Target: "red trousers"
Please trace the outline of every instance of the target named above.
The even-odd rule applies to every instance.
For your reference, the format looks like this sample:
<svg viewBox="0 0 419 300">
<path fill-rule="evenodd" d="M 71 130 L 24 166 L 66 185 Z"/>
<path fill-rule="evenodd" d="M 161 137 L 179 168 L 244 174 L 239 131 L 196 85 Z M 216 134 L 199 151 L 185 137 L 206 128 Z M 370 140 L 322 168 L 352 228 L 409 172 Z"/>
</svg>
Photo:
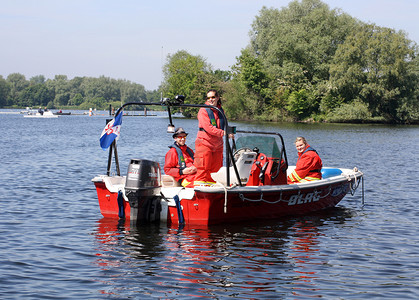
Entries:
<svg viewBox="0 0 419 300">
<path fill-rule="evenodd" d="M 222 167 L 223 159 L 223 147 L 215 149 L 203 144 L 198 138 L 195 142 L 195 151 L 194 164 L 197 168 L 197 172 L 195 175 L 195 185 L 203 184 L 208 183 L 215 183 L 211 176 L 211 173 L 216 172 Z"/>
</svg>

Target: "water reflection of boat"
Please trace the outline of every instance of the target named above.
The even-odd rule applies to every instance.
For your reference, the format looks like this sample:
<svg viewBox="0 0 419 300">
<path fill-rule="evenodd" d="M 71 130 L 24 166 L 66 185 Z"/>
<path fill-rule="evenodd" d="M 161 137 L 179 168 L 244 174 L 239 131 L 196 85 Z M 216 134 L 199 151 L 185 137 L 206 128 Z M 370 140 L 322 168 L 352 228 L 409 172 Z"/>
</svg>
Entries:
<svg viewBox="0 0 419 300">
<path fill-rule="evenodd" d="M 298 298 L 303 298 L 309 293 L 312 298 L 321 298 L 319 283 L 322 278 L 322 267 L 331 265 L 329 256 L 325 255 L 324 248 L 329 246 L 323 240 L 333 235 L 335 224 L 343 224 L 357 214 L 353 211 L 340 207 L 336 207 L 299 217 L 284 217 L 280 221 L 270 220 L 261 220 L 244 224 L 239 223 L 208 226 L 185 225 L 182 229 L 168 228 L 159 224 L 148 224 L 144 226 L 130 226 L 129 221 L 107 218 L 99 220 L 94 234 L 97 240 L 96 265 L 110 276 L 100 277 L 111 286 L 119 286 L 114 280 L 121 280 L 128 291 L 133 283 L 137 289 L 136 281 L 126 281 L 126 276 L 118 276 L 118 272 L 131 274 L 131 278 L 145 278 L 153 286 L 147 285 L 143 288 L 156 294 L 163 294 L 173 286 L 184 287 L 191 283 L 199 295 L 206 295 L 217 290 L 220 299 L 224 293 L 233 294 L 251 290 L 252 295 L 251 299 L 277 298 L 278 292 L 292 294 Z M 109 291 L 123 298 L 122 291 L 116 288 Z M 162 284 L 169 278 L 172 284 Z M 281 291 L 278 290 L 278 282 L 282 283 Z"/>
<path fill-rule="evenodd" d="M 279 133 L 236 130 L 244 136 L 237 139 L 235 152 L 231 146 L 227 135 L 225 140 L 226 150 L 225 155 L 227 167 L 222 167 L 218 173 L 212 175 L 217 184 L 210 186 L 196 186 L 192 188 L 181 187 L 171 177 L 161 174 L 160 167 L 157 162 L 141 159 L 131 159 L 126 177 L 120 175 L 118 159 L 115 141 L 110 148 L 107 175 L 100 175 L 92 179 L 96 187 L 102 216 L 117 218 L 129 218 L 139 223 L 158 221 L 174 224 L 204 225 L 260 219 L 273 219 L 289 215 L 302 215 L 327 208 L 336 206 L 348 192 L 354 193 L 364 174 L 356 169 L 338 168 L 322 168 L 323 180 L 287 185 L 287 175 L 294 167 L 289 167 L 283 139 Z M 183 104 L 182 97 L 178 97 L 173 101 L 166 99 L 160 103 L 126 103 L 116 112 L 115 116 L 121 113 L 123 108 L 128 105 L 166 105 L 170 121 L 169 128 L 173 128 L 170 107 L 210 107 L 217 110 L 224 117 L 226 131 L 235 131 L 235 128 L 229 126 L 223 112 L 214 106 L 187 104 Z M 110 176 L 113 150 L 115 154 L 117 175 Z M 263 169 L 259 167 L 262 155 L 264 159 Z"/>
</svg>

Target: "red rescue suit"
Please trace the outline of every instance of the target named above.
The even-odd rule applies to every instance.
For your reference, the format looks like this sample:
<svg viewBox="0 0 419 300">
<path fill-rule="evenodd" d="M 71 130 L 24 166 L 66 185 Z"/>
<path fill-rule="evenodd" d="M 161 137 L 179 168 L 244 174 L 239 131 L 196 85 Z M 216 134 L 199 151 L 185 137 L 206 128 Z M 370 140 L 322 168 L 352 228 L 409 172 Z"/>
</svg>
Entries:
<svg viewBox="0 0 419 300">
<path fill-rule="evenodd" d="M 194 154 L 192 150 L 188 147 L 186 145 L 182 146 L 175 144 L 171 148 L 166 154 L 165 159 L 164 170 L 165 174 L 174 177 L 176 181 L 178 181 L 182 186 L 187 187 L 192 187 L 194 182 L 195 174 L 190 174 L 186 175 L 181 172 L 184 168 L 192 166 L 194 163 L 194 157 L 193 159 Z M 182 156 L 179 156 L 178 152 L 175 147 L 176 145 L 181 151 Z"/>
<path fill-rule="evenodd" d="M 322 178 L 321 172 L 322 166 L 322 161 L 316 151 L 307 144 L 305 149 L 302 153 L 298 153 L 298 158 L 295 169 L 288 177 L 288 184 L 319 180 Z"/>
<path fill-rule="evenodd" d="M 201 108 L 198 113 L 199 129 L 195 143 L 195 165 L 197 169 L 197 172 L 195 176 L 195 185 L 210 184 L 215 183 L 210 174 L 217 171 L 222 167 L 223 159 L 223 141 L 224 131 L 222 128 L 223 122 L 220 122 L 220 117 L 218 111 L 208 108 Z M 212 111 L 212 113 L 207 111 L 207 109 Z M 210 105 L 207 101 L 205 104 Z M 222 108 L 219 104 L 218 108 Z"/>
</svg>

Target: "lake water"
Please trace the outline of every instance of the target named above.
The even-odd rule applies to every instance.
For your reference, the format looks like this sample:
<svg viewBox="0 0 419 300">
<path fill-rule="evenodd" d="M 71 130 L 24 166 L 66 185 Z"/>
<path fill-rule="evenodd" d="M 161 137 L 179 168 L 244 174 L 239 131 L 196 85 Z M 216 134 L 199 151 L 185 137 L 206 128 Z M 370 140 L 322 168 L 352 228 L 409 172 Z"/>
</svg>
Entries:
<svg viewBox="0 0 419 300">
<path fill-rule="evenodd" d="M 39 119 L 25 118 L 19 114 L 4 114 L 5 110 L 0 113 L 0 122 L 2 129 L 1 157 L 0 216 L 1 247 L 0 256 L 0 299 L 314 299 L 419 299 L 418 203 L 419 126 L 292 124 L 268 124 L 263 125 L 235 123 L 239 129 L 261 129 L 280 132 L 286 140 L 289 164 L 295 164 L 297 155 L 292 142 L 300 134 L 319 152 L 325 166 L 350 168 L 357 167 L 365 174 L 365 205 L 361 201 L 361 187 L 353 196 L 347 195 L 336 209 L 301 217 L 291 217 L 272 221 L 252 222 L 197 228 L 169 228 L 164 225 L 152 225 L 136 228 L 125 223 L 103 218 L 100 213 L 95 188 L 90 179 L 106 172 L 107 152 L 99 148 L 99 136 L 105 124 L 106 114 L 89 117 L 85 115 L 62 116 L 56 119 Z M 122 173 L 126 173 L 130 158 L 145 158 L 162 162 L 172 138 L 166 131 L 168 118 L 158 117 L 124 117 L 118 147 Z M 175 125 L 183 127 L 190 133 L 186 142 L 192 147 L 197 130 L 197 120 L 174 119 Z"/>
</svg>

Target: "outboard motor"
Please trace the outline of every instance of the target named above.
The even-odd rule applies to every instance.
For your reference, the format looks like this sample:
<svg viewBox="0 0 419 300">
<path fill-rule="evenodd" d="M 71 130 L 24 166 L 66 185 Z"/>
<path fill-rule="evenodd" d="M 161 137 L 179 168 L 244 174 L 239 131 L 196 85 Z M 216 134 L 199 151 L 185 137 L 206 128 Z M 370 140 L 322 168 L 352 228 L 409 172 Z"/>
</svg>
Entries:
<svg viewBox="0 0 419 300">
<path fill-rule="evenodd" d="M 138 223 L 147 223 L 161 220 L 160 219 L 161 203 L 160 204 L 161 174 L 159 163 L 153 161 L 137 159 L 131 159 L 128 168 L 125 187 L 125 193 L 129 201 L 130 207 L 131 208 L 130 219 Z"/>
</svg>

